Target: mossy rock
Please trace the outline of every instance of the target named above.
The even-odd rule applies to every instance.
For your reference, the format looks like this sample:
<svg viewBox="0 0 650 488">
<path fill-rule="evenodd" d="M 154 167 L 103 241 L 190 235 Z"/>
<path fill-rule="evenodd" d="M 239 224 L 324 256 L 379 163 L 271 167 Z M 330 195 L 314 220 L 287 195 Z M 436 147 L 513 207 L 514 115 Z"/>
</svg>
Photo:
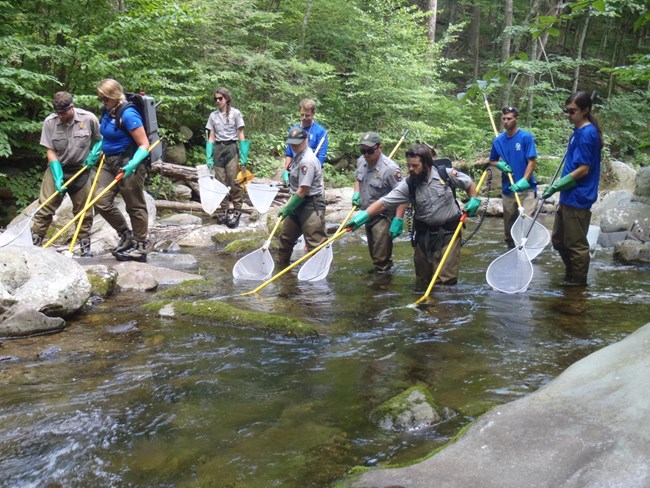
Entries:
<svg viewBox="0 0 650 488">
<path fill-rule="evenodd" d="M 184 298 L 184 299 L 204 296 L 210 293 L 214 293 L 218 285 L 213 281 L 202 279 L 195 279 L 183 282 L 165 289 L 158 293 L 157 297 L 161 299 L 166 299 L 171 300 L 180 298 Z"/>
<path fill-rule="evenodd" d="M 117 284 L 117 279 L 118 275 L 116 271 L 104 265 L 97 265 L 95 266 L 90 266 L 85 268 L 86 274 L 91 285 L 91 296 L 98 296 L 104 298 L 110 295 L 115 291 Z"/>
<path fill-rule="evenodd" d="M 256 329 L 281 334 L 288 337 L 303 338 L 314 338 L 318 336 L 316 328 L 300 321 L 282 316 L 260 312 L 249 311 L 236 307 L 231 306 L 223 302 L 214 300 L 174 301 L 165 300 L 146 304 L 142 307 L 147 311 L 157 313 L 164 307 L 171 304 L 177 317 L 182 316 L 208 320 L 212 323 L 217 323 L 239 327 Z"/>
<path fill-rule="evenodd" d="M 255 238 L 266 239 L 266 233 L 260 230 L 243 230 L 236 232 L 230 232 L 216 233 L 212 235 L 212 241 L 216 244 L 226 244 L 238 240 L 251 239 Z"/>
<path fill-rule="evenodd" d="M 257 238 L 245 239 L 241 239 L 233 241 L 226 245 L 220 252 L 222 254 L 242 254 L 251 252 L 262 247 L 265 239 L 256 237 Z"/>
<path fill-rule="evenodd" d="M 441 421 L 442 417 L 428 389 L 420 385 L 416 385 L 378 406 L 371 414 L 371 419 L 380 425 L 383 429 L 390 430 L 410 430 L 429 426 Z"/>
</svg>

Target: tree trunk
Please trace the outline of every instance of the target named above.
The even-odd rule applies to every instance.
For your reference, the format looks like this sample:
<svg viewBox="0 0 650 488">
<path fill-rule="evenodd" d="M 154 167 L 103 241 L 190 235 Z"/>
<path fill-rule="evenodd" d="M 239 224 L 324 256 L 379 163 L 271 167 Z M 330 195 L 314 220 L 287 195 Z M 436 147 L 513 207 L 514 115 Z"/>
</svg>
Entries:
<svg viewBox="0 0 650 488">
<path fill-rule="evenodd" d="M 429 0 L 429 6 L 430 16 L 428 26 L 428 40 L 430 45 L 435 42 L 436 27 L 437 15 L 437 8 L 438 4 L 437 0 Z"/>
<path fill-rule="evenodd" d="M 589 11 L 587 11 L 582 26 L 578 41 L 576 52 L 576 61 L 580 62 L 582 58 L 582 52 L 588 28 L 590 16 L 589 15 Z M 577 91 L 579 84 L 580 69 L 580 65 L 578 64 L 575 69 L 574 73 L 573 92 Z"/>
<path fill-rule="evenodd" d="M 182 180 L 190 182 L 197 182 L 198 180 L 197 171 L 195 167 L 191 167 L 163 162 L 161 159 L 151 164 L 150 173 L 155 174 L 160 174 L 160 175 L 173 180 Z"/>
<path fill-rule="evenodd" d="M 504 18 L 503 37 L 501 49 L 501 62 L 504 63 L 510 55 L 512 37 L 509 30 L 513 23 L 513 0 L 505 0 Z M 508 83 L 502 87 L 500 95 L 501 106 L 505 106 L 508 102 L 509 98 L 509 90 L 510 84 Z"/>
<path fill-rule="evenodd" d="M 480 35 L 480 15 L 481 13 L 480 4 L 473 5 L 473 18 L 470 29 L 470 46 L 473 56 L 473 77 L 478 78 L 479 66 Z"/>
<path fill-rule="evenodd" d="M 312 4 L 312 0 L 307 0 L 306 9 L 301 28 L 301 51 L 305 52 L 304 51 L 305 44 L 306 40 L 306 35 L 308 23 L 311 11 Z"/>
</svg>

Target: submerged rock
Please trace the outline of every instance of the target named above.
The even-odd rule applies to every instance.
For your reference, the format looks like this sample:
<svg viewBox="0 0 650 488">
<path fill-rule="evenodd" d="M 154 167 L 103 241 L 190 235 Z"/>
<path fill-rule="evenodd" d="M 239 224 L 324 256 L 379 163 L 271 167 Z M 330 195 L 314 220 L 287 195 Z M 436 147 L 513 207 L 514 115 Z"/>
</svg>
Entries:
<svg viewBox="0 0 650 488">
<path fill-rule="evenodd" d="M 414 430 L 424 428 L 432 425 L 441 421 L 442 417 L 437 408 L 429 391 L 423 386 L 413 386 L 395 397 L 383 403 L 372 412 L 371 417 L 383 430 Z"/>
<path fill-rule="evenodd" d="M 207 320 L 216 325 L 227 325 L 239 327 L 252 328 L 280 334 L 290 337 L 301 338 L 313 338 L 319 335 L 315 327 L 309 325 L 294 319 L 267 313 L 250 311 L 231 306 L 223 302 L 214 300 L 203 300 L 185 301 L 180 300 L 176 301 L 160 301 L 147 304 L 143 306 L 144 310 L 155 312 L 162 315 L 161 311 L 168 315 L 171 306 L 176 317 L 184 316 Z"/>
<path fill-rule="evenodd" d="M 0 337 L 25 337 L 50 333 L 59 332 L 65 328 L 65 320 L 59 317 L 49 317 L 40 312 L 33 310 L 21 310 L 10 315 L 0 323 Z"/>
</svg>

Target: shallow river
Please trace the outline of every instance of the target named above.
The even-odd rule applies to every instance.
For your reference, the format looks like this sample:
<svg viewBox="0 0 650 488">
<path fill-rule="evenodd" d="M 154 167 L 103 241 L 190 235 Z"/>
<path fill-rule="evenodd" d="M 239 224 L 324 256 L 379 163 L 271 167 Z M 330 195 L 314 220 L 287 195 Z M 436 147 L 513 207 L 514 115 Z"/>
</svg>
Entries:
<svg viewBox="0 0 650 488">
<path fill-rule="evenodd" d="M 20 358 L 0 364 L 0 486 L 231 487 L 325 487 L 353 466 L 414 460 L 451 439 L 459 429 L 493 406 L 511 401 L 538 389 L 579 358 L 622 338 L 650 320 L 650 274 L 647 269 L 614 265 L 608 252 L 599 251 L 592 263 L 587 291 L 558 287 L 564 272 L 559 257 L 548 247 L 535 261 L 533 283 L 524 295 L 506 295 L 491 291 L 484 280 L 487 264 L 504 252 L 499 219 L 488 220 L 463 250 L 459 286 L 434 288 L 429 306 L 416 310 L 404 307 L 423 295 L 413 284 L 410 244 L 404 239 L 396 246 L 394 275 L 368 274 L 371 264 L 364 244 L 358 236 L 350 235 L 335 244 L 333 267 L 326 281 L 315 284 L 299 283 L 291 273 L 252 297 L 238 295 L 255 287 L 249 283 L 233 284 L 230 273 L 234 261 L 205 250 L 196 255 L 200 263 L 199 273 L 219 283 L 217 295 L 232 305 L 290 316 L 314 324 L 322 335 L 316 340 L 298 341 L 211 324 L 142 315 L 137 305 L 155 299 L 155 294 L 123 293 L 70 321 L 65 333 L 2 343 L 0 355 Z M 381 432 L 368 418 L 373 407 L 417 383 L 427 385 L 439 406 L 449 409 L 456 416 L 429 429 L 407 433 Z M 142 334 L 122 336 L 107 333 L 106 327 L 136 319 Z M 53 346 L 61 350 L 37 359 L 37 354 Z"/>
</svg>

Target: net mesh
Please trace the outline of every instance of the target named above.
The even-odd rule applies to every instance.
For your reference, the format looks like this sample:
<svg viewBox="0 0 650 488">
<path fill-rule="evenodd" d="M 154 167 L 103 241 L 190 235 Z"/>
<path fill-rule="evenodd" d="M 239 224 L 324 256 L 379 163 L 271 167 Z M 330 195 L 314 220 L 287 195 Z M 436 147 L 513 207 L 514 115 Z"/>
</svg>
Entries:
<svg viewBox="0 0 650 488">
<path fill-rule="evenodd" d="M 532 260 L 539 255 L 550 242 L 550 236 L 548 230 L 540 223 L 525 215 L 520 215 L 511 228 L 511 235 L 517 247 L 521 246 L 528 232 L 528 236 L 523 245 L 527 252 L 530 260 Z"/>
<path fill-rule="evenodd" d="M 532 265 L 526 250 L 522 246 L 509 251 L 497 258 L 491 263 L 486 272 L 486 279 L 489 285 L 495 290 L 501 292 L 510 294 L 523 292 L 527 289 L 533 276 L 533 270 Z"/>
<path fill-rule="evenodd" d="M 302 281 L 318 281 L 326 278 L 333 258 L 333 253 L 331 244 L 330 244 L 319 251 L 306 261 L 299 270 L 298 279 Z"/>
<path fill-rule="evenodd" d="M 274 262 L 270 253 L 267 249 L 261 248 L 239 259 L 233 268 L 233 277 L 237 280 L 258 280 L 262 281 L 271 277 L 274 269 Z"/>
</svg>

